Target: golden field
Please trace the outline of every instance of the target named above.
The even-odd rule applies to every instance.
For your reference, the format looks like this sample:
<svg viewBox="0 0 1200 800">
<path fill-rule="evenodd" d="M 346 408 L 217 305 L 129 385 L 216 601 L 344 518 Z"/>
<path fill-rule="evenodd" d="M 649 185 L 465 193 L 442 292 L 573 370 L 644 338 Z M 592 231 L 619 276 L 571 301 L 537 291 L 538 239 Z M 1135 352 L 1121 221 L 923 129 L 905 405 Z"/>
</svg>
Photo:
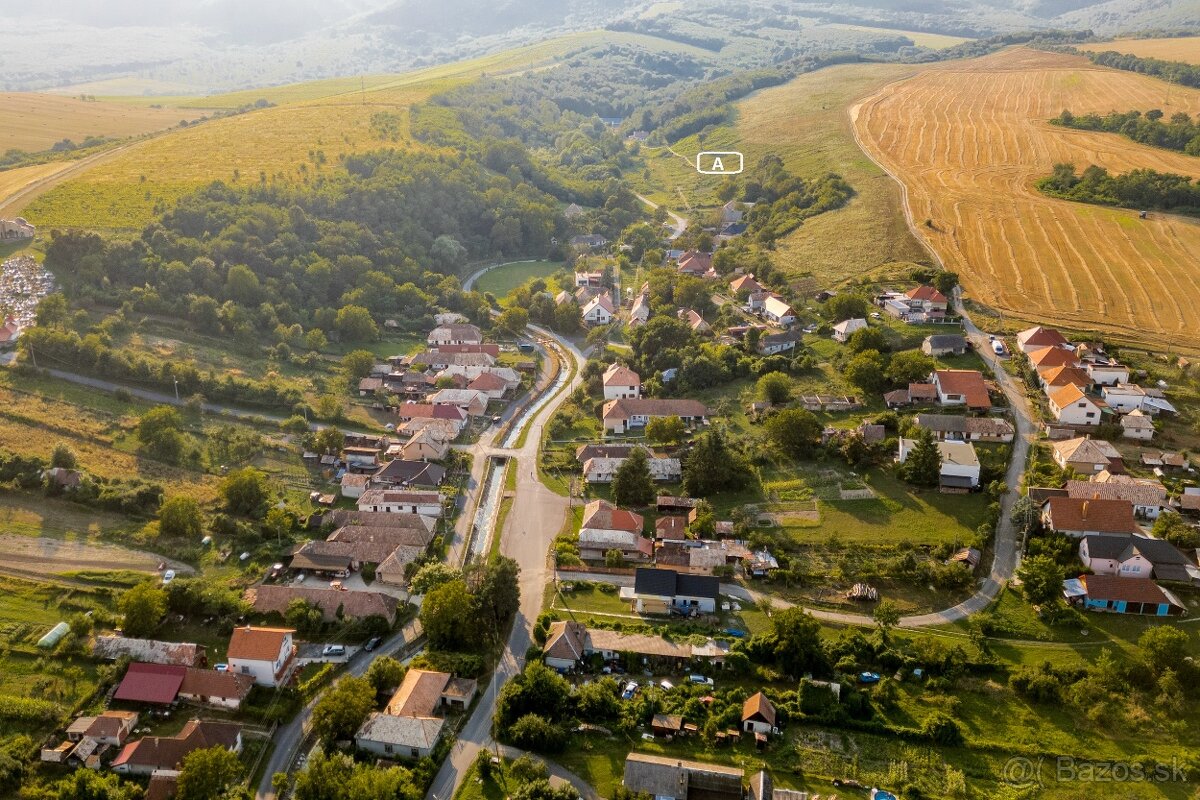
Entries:
<svg viewBox="0 0 1200 800">
<path fill-rule="evenodd" d="M 178 110 L 149 108 L 104 101 L 84 101 L 78 98 L 36 93 L 0 93 L 0 151 L 14 148 L 32 152 L 47 150 L 58 141 L 70 139 L 77 143 L 89 136 L 121 138 L 163 130 L 179 124 L 182 118 L 192 120 L 202 115 L 195 111 L 182 113 Z"/>
<path fill-rule="evenodd" d="M 960 273 L 968 296 L 1015 318 L 1111 333 L 1148 347 L 1200 352 L 1200 225 L 1194 220 L 1155 213 L 1141 221 L 1136 212 L 1052 199 L 1037 192 L 1033 182 L 1049 173 L 1055 163 L 1097 164 L 1119 174 L 1137 167 L 1200 176 L 1200 160 L 1179 153 L 1143 146 L 1118 135 L 1077 131 L 1052 126 L 1046 121 L 1066 107 L 1076 113 L 1161 107 L 1166 85 L 1161 81 L 1127 72 L 1094 67 L 1081 57 L 1014 48 L 978 60 L 947 63 L 887 86 L 850 110 L 862 147 L 905 186 L 907 207 L 921 235 L 949 269 Z M 1170 111 L 1200 112 L 1200 91 L 1174 87 Z"/>
<path fill-rule="evenodd" d="M 1141 57 L 1200 64 L 1200 37 L 1179 37 L 1177 38 L 1130 39 L 1120 39 L 1109 42 L 1079 45 L 1077 49 L 1094 52 L 1116 51 Z"/>
</svg>

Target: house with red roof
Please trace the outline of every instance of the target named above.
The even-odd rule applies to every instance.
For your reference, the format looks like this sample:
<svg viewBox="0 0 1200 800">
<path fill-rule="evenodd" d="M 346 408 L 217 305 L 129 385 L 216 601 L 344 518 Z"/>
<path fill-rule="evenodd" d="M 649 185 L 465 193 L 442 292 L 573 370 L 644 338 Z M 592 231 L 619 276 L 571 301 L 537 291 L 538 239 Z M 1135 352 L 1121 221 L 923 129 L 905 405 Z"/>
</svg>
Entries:
<svg viewBox="0 0 1200 800">
<path fill-rule="evenodd" d="M 981 373 L 976 370 L 936 370 L 931 376 L 931 383 L 935 386 L 939 405 L 963 405 L 972 410 L 987 410 L 991 408 L 991 404 L 987 386 Z"/>
<path fill-rule="evenodd" d="M 614 549 L 619 550 L 627 561 L 649 561 L 653 555 L 653 540 L 643 537 L 644 518 L 640 515 L 620 508 L 602 499 L 590 501 L 585 507 L 579 539 L 580 558 L 603 561 L 607 552 Z"/>
<path fill-rule="evenodd" d="M 605 401 L 627 398 L 639 398 L 641 391 L 641 381 L 638 373 L 626 366 L 615 362 L 607 368 L 602 377 L 603 391 Z"/>
<path fill-rule="evenodd" d="M 946 296 L 934 287 L 927 285 L 920 285 L 905 293 L 910 309 L 928 314 L 932 312 L 945 312 L 948 308 L 948 300 Z"/>
<path fill-rule="evenodd" d="M 114 695 L 115 700 L 138 703 L 166 705 L 174 702 L 187 670 L 184 666 L 136 662 L 130 664 Z"/>
<path fill-rule="evenodd" d="M 691 275 L 697 277 L 707 277 L 712 271 L 712 254 L 696 251 L 687 251 L 678 259 L 678 273 Z"/>
<path fill-rule="evenodd" d="M 242 726 L 232 723 L 193 719 L 186 723 L 180 733 L 172 737 L 149 736 L 125 745 L 111 766 L 114 772 L 136 775 L 150 775 L 159 770 L 177 770 L 186 755 L 196 750 L 221 747 L 238 754 L 242 749 Z"/>
<path fill-rule="evenodd" d="M 1024 353 L 1028 354 L 1034 350 L 1046 347 L 1062 347 L 1070 343 L 1058 330 L 1037 326 L 1018 333 L 1016 337 L 1019 349 Z"/>
</svg>

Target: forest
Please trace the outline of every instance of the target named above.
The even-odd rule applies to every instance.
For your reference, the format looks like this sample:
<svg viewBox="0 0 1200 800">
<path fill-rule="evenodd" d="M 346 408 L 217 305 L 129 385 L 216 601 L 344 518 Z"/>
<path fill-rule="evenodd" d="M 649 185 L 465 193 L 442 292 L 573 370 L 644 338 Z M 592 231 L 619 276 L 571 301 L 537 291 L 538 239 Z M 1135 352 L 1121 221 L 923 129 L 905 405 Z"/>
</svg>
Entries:
<svg viewBox="0 0 1200 800">
<path fill-rule="evenodd" d="M 1189 155 L 1200 156 L 1200 120 L 1195 121 L 1185 112 L 1177 112 L 1164 122 L 1165 113 L 1158 109 L 1153 109 L 1144 113 L 1134 110 L 1122 113 L 1114 111 L 1102 116 L 1098 114 L 1075 115 L 1066 109 L 1057 117 L 1050 120 L 1051 124 L 1081 130 L 1118 133 L 1140 143 L 1183 152 Z"/>
<path fill-rule="evenodd" d="M 1056 164 L 1053 173 L 1037 182 L 1038 189 L 1049 195 L 1075 201 L 1138 209 L 1152 209 L 1196 216 L 1200 216 L 1200 181 L 1193 182 L 1190 177 L 1144 169 L 1131 171 L 1122 175 L 1110 175 L 1105 168 L 1094 165 L 1088 166 L 1081 174 L 1077 174 L 1075 164 Z"/>
<path fill-rule="evenodd" d="M 1103 66 L 1135 72 L 1160 78 L 1172 83 L 1193 87 L 1200 87 L 1200 66 L 1180 62 L 1151 58 L 1145 58 L 1113 51 L 1085 52 L 1079 53 L 1088 57 L 1093 63 Z"/>
</svg>

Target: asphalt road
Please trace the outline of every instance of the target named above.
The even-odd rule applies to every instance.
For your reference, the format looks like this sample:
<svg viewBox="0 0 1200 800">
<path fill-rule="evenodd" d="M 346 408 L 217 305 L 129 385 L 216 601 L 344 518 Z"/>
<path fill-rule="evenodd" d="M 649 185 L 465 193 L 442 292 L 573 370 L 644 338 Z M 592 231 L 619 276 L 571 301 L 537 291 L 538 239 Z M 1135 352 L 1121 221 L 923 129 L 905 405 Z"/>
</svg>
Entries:
<svg viewBox="0 0 1200 800">
<path fill-rule="evenodd" d="M 296 715 L 286 723 L 280 725 L 272 739 L 274 746 L 256 792 L 256 800 L 275 800 L 276 794 L 271 780 L 277 772 L 291 772 L 306 736 L 305 730 L 315 705 L 320 698 L 319 694 Z M 414 619 L 399 632 L 388 639 L 373 652 L 358 651 L 349 661 L 346 672 L 354 677 L 364 675 L 375 657 L 394 655 L 409 648 L 423 636 L 419 621 Z"/>
</svg>

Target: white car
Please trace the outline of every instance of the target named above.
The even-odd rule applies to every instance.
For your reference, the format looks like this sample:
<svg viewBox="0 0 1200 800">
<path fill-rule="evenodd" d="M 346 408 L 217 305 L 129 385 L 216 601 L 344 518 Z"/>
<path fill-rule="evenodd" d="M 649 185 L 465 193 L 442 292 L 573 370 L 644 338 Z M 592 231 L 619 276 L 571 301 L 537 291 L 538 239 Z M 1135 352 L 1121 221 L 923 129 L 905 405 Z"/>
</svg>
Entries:
<svg viewBox="0 0 1200 800">
<path fill-rule="evenodd" d="M 176 577 L 176 571 L 169 569 L 163 573 L 162 580 L 162 585 L 167 585 L 171 583 Z"/>
<path fill-rule="evenodd" d="M 340 656 L 345 655 L 346 650 L 344 645 L 336 644 L 328 644 L 323 647 L 322 654 L 324 656 Z"/>
</svg>

